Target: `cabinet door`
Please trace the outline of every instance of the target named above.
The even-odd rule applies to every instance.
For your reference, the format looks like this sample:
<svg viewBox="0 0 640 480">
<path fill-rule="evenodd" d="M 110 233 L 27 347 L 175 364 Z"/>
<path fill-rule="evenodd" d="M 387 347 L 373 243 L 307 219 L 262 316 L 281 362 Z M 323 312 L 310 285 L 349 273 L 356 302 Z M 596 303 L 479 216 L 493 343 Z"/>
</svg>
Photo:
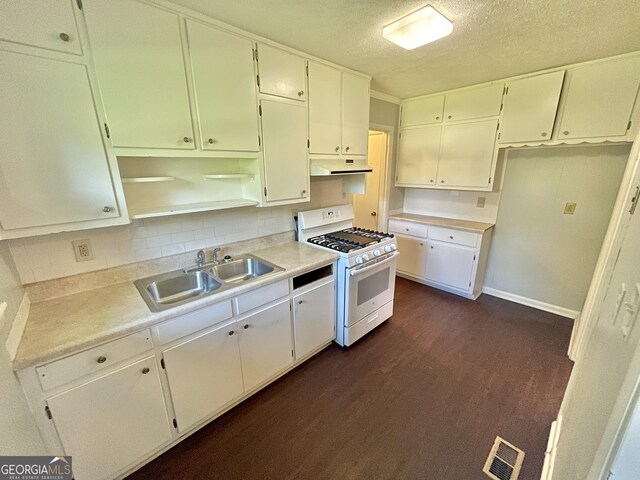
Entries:
<svg viewBox="0 0 640 480">
<path fill-rule="evenodd" d="M 399 253 L 398 257 L 397 270 L 402 273 L 407 273 L 421 278 L 425 278 L 425 272 L 427 256 L 427 251 L 426 240 L 413 238 L 400 235 L 396 235 L 397 247 Z"/>
<path fill-rule="evenodd" d="M 235 330 L 235 320 L 223 324 L 209 332 L 168 349 L 163 352 L 168 380 L 179 430 L 185 431 L 204 418 L 214 413 L 225 405 L 241 395 L 244 391 L 238 339 L 239 335 Z"/>
<path fill-rule="evenodd" d="M 187 29 L 196 103 L 199 121 L 201 143 L 202 149 L 213 150 L 240 151 L 259 151 L 258 141 L 259 129 L 254 70 L 252 57 L 254 44 L 249 40 L 187 19 Z"/>
<path fill-rule="evenodd" d="M 442 128 L 441 124 L 401 130 L 399 141 L 396 184 L 403 185 L 435 185 L 441 140 Z"/>
<path fill-rule="evenodd" d="M 576 68 L 570 72 L 568 92 L 558 135 L 559 139 L 616 136 L 626 135 L 630 118 L 640 83 L 640 57 L 633 57 Z"/>
<path fill-rule="evenodd" d="M 120 217 L 114 190 L 106 151 L 104 146 L 87 71 L 84 65 L 0 51 L 0 103 L 5 114 L 0 115 L 0 140 L 3 149 L 0 167 L 0 221 L 4 230 Z"/>
<path fill-rule="evenodd" d="M 335 282 L 331 281 L 294 297 L 293 302 L 295 350 L 296 359 L 300 359 L 322 345 L 335 338 L 336 313 L 335 304 Z"/>
<path fill-rule="evenodd" d="M 468 120 L 485 117 L 498 116 L 500 112 L 504 87 L 503 84 L 494 84 L 472 89 L 446 95 L 444 117 L 446 121 L 457 121 Z"/>
<path fill-rule="evenodd" d="M 296 100 L 306 101 L 306 86 L 305 63 L 304 58 L 261 43 L 258 47 L 259 91 L 263 93 Z"/>
<path fill-rule="evenodd" d="M 0 2 L 0 39 L 21 44 L 53 50 L 76 54 L 82 54 L 74 13 L 75 3 L 70 0 L 48 0 L 44 3 L 40 0 L 21 0 L 17 1 L 6 1 Z"/>
<path fill-rule="evenodd" d="M 472 248 L 449 244 L 432 240 L 428 240 L 428 250 L 425 273 L 425 277 L 430 280 L 455 288 L 467 291 L 471 286 L 471 278 L 475 256 L 475 250 Z"/>
<path fill-rule="evenodd" d="M 444 126 L 438 171 L 438 185 L 449 187 L 488 187 L 493 159 L 498 120 L 486 120 L 475 122 Z"/>
<path fill-rule="evenodd" d="M 551 136 L 555 120 L 558 103 L 564 77 L 564 70 L 513 81 L 507 84 L 507 92 L 504 99 L 504 107 L 503 118 L 499 141 L 505 143 L 548 140 Z"/>
<path fill-rule="evenodd" d="M 370 97 L 369 92 L 369 80 L 365 78 L 342 72 L 342 116 L 343 122 L 342 145 L 343 153 L 349 155 L 366 155 L 368 144 L 369 116 Z"/>
<path fill-rule="evenodd" d="M 429 97 L 412 100 L 404 101 L 401 107 L 401 128 L 413 126 L 429 124 L 442 122 L 443 109 L 444 103 L 444 95 Z"/>
<path fill-rule="evenodd" d="M 259 385 L 291 364 L 293 360 L 290 304 L 288 299 L 267 309 L 256 313 L 238 321 L 238 325 L 241 330 L 240 345 L 245 390 L 248 391 Z"/>
<path fill-rule="evenodd" d="M 309 125 L 310 153 L 317 154 L 339 154 L 341 146 L 341 72 L 330 67 L 310 61 L 308 65 L 309 69 Z"/>
<path fill-rule="evenodd" d="M 95 65 L 102 95 L 110 125 L 112 145 L 119 147 L 134 147 L 188 149 L 194 149 L 193 131 L 179 25 L 179 16 L 174 13 L 142 3 L 126 0 L 111 0 L 107 2 L 99 0 L 84 1 L 84 8 Z"/>
<path fill-rule="evenodd" d="M 50 398 L 47 402 L 66 454 L 73 455 L 73 468 L 76 479 L 94 479 L 113 478 L 117 472 L 146 456 L 171 439 L 171 432 L 155 357 L 151 356 Z"/>
<path fill-rule="evenodd" d="M 307 113 L 306 106 L 266 100 L 261 100 L 261 114 L 263 137 L 263 143 L 266 195 L 267 201 L 276 201 L 308 198 L 309 166 L 307 148 Z"/>
</svg>

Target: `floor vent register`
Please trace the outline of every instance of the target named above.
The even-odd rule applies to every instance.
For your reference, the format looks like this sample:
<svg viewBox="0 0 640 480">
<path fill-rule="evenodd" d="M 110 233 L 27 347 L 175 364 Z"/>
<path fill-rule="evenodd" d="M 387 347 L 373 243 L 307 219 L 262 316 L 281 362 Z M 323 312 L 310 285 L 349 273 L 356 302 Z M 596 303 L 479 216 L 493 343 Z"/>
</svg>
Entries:
<svg viewBox="0 0 640 480">
<path fill-rule="evenodd" d="M 525 453 L 500 437 L 497 436 L 488 458 L 484 466 L 483 471 L 491 478 L 495 480 L 517 480 L 521 468 Z"/>
</svg>

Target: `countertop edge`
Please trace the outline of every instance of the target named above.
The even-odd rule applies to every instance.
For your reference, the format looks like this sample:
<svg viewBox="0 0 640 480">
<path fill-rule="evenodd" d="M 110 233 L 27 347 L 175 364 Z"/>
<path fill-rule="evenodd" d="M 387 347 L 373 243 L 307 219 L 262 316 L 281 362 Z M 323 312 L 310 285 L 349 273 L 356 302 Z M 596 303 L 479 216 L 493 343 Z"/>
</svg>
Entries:
<svg viewBox="0 0 640 480">
<path fill-rule="evenodd" d="M 404 213 L 390 215 L 388 219 L 393 219 L 435 226 L 450 228 L 462 231 L 477 233 L 482 233 L 495 227 L 495 223 L 491 223 L 469 220 L 465 220 L 446 217 L 439 217 L 416 214 Z M 456 225 L 455 222 L 463 222 L 473 224 L 473 226 Z"/>
</svg>

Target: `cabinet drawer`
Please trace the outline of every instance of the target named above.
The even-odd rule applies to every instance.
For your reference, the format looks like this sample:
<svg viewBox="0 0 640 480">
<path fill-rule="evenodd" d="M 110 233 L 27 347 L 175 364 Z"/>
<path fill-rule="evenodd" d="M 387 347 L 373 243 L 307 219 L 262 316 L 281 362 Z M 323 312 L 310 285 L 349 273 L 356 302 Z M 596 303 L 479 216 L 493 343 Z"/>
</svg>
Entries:
<svg viewBox="0 0 640 480">
<path fill-rule="evenodd" d="M 431 227 L 429 231 L 429 239 L 473 247 L 477 246 L 478 240 L 478 234 L 474 233 L 451 229 L 435 227 Z"/>
<path fill-rule="evenodd" d="M 224 320 L 231 318 L 233 314 L 230 299 L 221 303 L 187 314 L 166 322 L 158 326 L 156 331 L 160 344 L 165 344 L 182 337 L 214 325 Z"/>
<path fill-rule="evenodd" d="M 426 238 L 429 227 L 424 224 L 414 223 L 406 221 L 394 219 L 389 219 L 389 232 L 396 233 L 423 238 Z"/>
<path fill-rule="evenodd" d="M 283 280 L 274 284 L 266 286 L 239 296 L 236 298 L 237 313 L 242 314 L 255 308 L 273 301 L 289 294 L 289 284 L 288 280 Z"/>
<path fill-rule="evenodd" d="M 47 390 L 64 384 L 81 377 L 98 371 L 134 356 L 152 349 L 152 341 L 149 329 L 128 336 L 61 359 L 36 368 L 43 390 Z"/>
</svg>

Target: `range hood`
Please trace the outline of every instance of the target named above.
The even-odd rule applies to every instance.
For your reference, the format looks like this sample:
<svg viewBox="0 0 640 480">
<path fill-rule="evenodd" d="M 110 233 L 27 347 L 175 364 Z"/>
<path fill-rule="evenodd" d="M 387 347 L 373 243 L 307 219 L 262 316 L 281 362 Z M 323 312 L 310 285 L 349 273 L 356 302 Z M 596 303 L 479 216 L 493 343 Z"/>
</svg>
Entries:
<svg viewBox="0 0 640 480">
<path fill-rule="evenodd" d="M 372 168 L 367 163 L 366 159 L 359 160 L 349 159 L 340 160 L 336 159 L 332 160 L 316 160 L 312 159 L 310 171 L 311 176 L 349 175 L 356 174 L 364 174 L 372 172 Z"/>
</svg>

